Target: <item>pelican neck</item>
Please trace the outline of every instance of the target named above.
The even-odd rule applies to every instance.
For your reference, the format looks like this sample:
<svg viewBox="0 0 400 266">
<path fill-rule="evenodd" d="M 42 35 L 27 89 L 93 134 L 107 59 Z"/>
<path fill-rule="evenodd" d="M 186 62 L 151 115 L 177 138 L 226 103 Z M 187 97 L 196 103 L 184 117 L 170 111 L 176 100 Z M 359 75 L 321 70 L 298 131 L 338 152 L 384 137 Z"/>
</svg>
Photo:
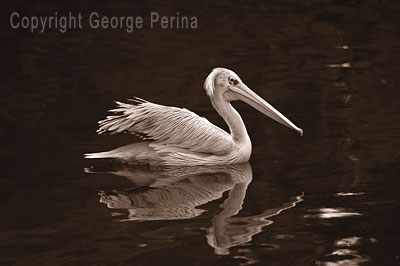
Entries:
<svg viewBox="0 0 400 266">
<path fill-rule="evenodd" d="M 235 142 L 245 142 L 250 140 L 244 123 L 240 115 L 233 106 L 232 106 L 230 102 L 220 98 L 214 99 L 212 97 L 211 102 L 213 106 L 220 116 L 222 117 L 229 127 L 231 136 Z"/>
</svg>

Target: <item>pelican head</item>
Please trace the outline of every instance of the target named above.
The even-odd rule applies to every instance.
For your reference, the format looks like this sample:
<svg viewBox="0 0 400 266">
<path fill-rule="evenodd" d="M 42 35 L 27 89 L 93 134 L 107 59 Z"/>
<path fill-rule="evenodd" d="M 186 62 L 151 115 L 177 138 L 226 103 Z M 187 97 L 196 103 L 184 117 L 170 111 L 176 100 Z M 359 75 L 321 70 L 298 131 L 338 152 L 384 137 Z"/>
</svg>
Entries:
<svg viewBox="0 0 400 266">
<path fill-rule="evenodd" d="M 229 69 L 221 68 L 214 68 L 205 80 L 204 87 L 207 94 L 210 98 L 212 102 L 219 102 L 216 100 L 228 102 L 240 100 L 245 102 L 257 110 L 278 122 L 294 130 L 298 131 L 302 136 L 303 130 L 295 125 L 287 118 L 267 102 L 255 93 L 242 82 L 238 75 Z"/>
</svg>

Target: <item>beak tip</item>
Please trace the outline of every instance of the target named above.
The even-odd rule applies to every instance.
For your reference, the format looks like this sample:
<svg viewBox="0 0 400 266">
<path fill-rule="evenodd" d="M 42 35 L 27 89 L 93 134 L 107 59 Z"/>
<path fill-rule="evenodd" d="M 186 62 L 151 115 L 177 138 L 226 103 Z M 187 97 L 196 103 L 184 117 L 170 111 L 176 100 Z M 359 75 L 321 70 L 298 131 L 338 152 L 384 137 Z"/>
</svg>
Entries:
<svg viewBox="0 0 400 266">
<path fill-rule="evenodd" d="M 303 136 L 303 130 L 302 129 L 298 129 L 298 131 L 300 134 L 300 136 Z"/>
</svg>

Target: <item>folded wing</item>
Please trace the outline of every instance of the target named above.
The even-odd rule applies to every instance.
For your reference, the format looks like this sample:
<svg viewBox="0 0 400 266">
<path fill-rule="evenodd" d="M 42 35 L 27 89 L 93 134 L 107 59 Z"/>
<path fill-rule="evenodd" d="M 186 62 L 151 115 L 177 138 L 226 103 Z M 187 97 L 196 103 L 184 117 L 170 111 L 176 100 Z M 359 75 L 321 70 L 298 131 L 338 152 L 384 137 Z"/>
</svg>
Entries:
<svg viewBox="0 0 400 266">
<path fill-rule="evenodd" d="M 170 107 L 152 103 L 139 98 L 129 99 L 130 103 L 116 102 L 118 107 L 109 111 L 115 114 L 107 117 L 105 120 L 99 121 L 99 129 L 96 131 L 100 134 L 107 132 L 113 134 L 121 132 L 128 132 L 136 135 L 145 140 L 151 140 L 155 143 L 172 147 L 176 147 L 186 149 L 195 152 L 208 153 L 219 155 L 228 153 L 232 147 L 232 140 L 230 135 L 225 131 L 214 125 L 204 118 L 184 108 Z"/>
</svg>

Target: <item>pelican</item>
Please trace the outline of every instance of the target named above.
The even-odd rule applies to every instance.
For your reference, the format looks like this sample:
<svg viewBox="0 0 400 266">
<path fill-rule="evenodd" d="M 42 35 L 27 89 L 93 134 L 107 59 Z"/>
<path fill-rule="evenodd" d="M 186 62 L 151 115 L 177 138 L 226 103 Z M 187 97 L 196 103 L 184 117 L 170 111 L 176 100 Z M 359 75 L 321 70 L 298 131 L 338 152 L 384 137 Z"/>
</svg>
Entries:
<svg viewBox="0 0 400 266">
<path fill-rule="evenodd" d="M 116 101 L 117 108 L 108 111 L 114 114 L 99 122 L 98 134 L 109 132 L 113 134 L 124 132 L 128 132 L 139 136 L 143 141 L 118 148 L 110 151 L 85 154 L 85 158 L 112 158 L 142 164 L 166 166 L 184 166 L 230 164 L 244 163 L 249 160 L 252 149 L 252 145 L 243 121 L 240 115 L 231 105 L 231 101 L 242 100 L 262 113 L 276 121 L 296 131 L 302 135 L 303 131 L 277 110 L 245 85 L 236 73 L 225 68 L 214 68 L 204 82 L 204 88 L 211 101 L 213 107 L 229 126 L 230 134 L 210 122 L 206 119 L 186 109 L 155 104 L 136 97 L 129 99 L 130 103 L 124 103 Z"/>
</svg>

